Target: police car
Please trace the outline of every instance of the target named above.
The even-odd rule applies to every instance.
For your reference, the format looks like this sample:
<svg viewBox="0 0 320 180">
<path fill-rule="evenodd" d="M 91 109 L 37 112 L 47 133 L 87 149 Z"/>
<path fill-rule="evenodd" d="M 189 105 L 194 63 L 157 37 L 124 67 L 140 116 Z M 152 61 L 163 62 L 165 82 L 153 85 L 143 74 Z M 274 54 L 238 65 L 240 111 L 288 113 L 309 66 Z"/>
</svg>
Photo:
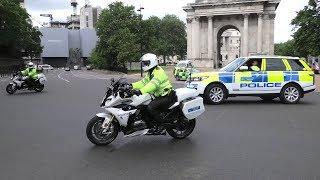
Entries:
<svg viewBox="0 0 320 180">
<path fill-rule="evenodd" d="M 203 95 L 207 103 L 212 104 L 222 104 L 228 97 L 243 96 L 255 96 L 259 97 L 263 100 L 271 100 L 279 97 L 283 103 L 290 104 L 298 103 L 305 94 L 316 90 L 314 73 L 304 60 L 294 57 L 270 56 L 252 56 L 250 57 L 245 57 L 237 58 L 219 71 L 217 72 L 211 72 L 192 74 L 190 82 L 188 82 L 187 87 L 197 89 L 199 93 Z M 256 66 L 254 69 L 252 65 Z"/>
<path fill-rule="evenodd" d="M 177 65 L 175 67 L 173 73 L 174 76 L 177 81 L 184 81 L 188 79 L 191 71 L 191 73 L 198 73 L 199 71 L 195 69 L 194 65 L 193 65 L 191 60 L 181 60 L 183 61 L 179 61 Z"/>
</svg>

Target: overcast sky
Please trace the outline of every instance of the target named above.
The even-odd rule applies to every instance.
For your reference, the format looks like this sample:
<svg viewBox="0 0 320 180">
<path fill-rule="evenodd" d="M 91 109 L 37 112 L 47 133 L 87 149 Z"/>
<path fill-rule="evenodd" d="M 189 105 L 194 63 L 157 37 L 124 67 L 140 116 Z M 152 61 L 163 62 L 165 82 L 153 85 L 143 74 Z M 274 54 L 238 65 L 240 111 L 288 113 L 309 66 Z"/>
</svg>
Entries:
<svg viewBox="0 0 320 180">
<path fill-rule="evenodd" d="M 70 5 L 70 0 L 25 0 L 25 5 L 28 12 L 32 17 L 34 24 L 38 26 L 44 22 L 48 22 L 48 18 L 38 16 L 42 13 L 49 13 L 53 14 L 54 20 L 66 20 L 66 17 L 72 13 L 72 9 Z M 196 0 L 120 0 L 129 5 L 133 5 L 137 8 L 141 6 L 145 8 L 143 12 L 144 18 L 154 15 L 162 17 L 166 14 L 173 14 L 177 15 L 181 19 L 185 21 L 186 17 L 186 13 L 181 8 L 188 3 L 194 2 Z M 275 21 L 275 42 L 282 42 L 286 41 L 291 38 L 292 32 L 292 28 L 290 25 L 291 20 L 295 17 L 297 11 L 303 8 L 308 2 L 308 0 L 282 0 L 279 6 L 277 11 L 277 15 Z M 94 6 L 101 6 L 102 8 L 107 7 L 107 5 L 116 0 L 90 0 L 90 4 Z M 78 0 L 79 5 L 78 12 L 80 8 L 85 4 L 85 0 Z"/>
</svg>

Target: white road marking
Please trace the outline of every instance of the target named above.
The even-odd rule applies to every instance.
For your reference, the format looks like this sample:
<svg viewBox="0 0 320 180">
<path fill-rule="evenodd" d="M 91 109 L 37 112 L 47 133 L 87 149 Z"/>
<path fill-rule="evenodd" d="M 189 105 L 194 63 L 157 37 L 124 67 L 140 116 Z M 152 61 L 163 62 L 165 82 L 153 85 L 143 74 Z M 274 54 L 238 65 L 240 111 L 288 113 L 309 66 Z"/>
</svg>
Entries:
<svg viewBox="0 0 320 180">
<path fill-rule="evenodd" d="M 70 81 L 66 79 L 65 80 L 62 76 L 61 78 L 62 73 L 61 72 L 58 76 L 58 78 L 66 82 L 70 83 Z"/>
</svg>

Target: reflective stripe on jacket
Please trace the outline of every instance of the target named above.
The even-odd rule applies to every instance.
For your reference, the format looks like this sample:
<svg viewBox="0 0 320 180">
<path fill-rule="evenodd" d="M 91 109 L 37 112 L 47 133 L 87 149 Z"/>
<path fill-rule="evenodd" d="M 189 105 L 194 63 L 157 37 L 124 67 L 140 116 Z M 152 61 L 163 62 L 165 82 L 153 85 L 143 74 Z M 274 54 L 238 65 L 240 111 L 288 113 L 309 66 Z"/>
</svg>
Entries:
<svg viewBox="0 0 320 180">
<path fill-rule="evenodd" d="M 38 76 L 37 70 L 34 68 L 29 68 L 25 69 L 25 70 L 21 72 L 23 76 L 28 76 L 28 77 L 33 79 L 37 79 L 37 74 Z"/>
<path fill-rule="evenodd" d="M 151 77 L 149 72 L 147 72 L 144 78 L 140 81 L 136 82 L 132 84 L 133 88 L 136 89 L 140 90 L 142 94 L 148 94 L 146 93 L 152 94 L 157 97 L 162 96 L 164 96 L 171 92 L 172 88 L 172 86 L 164 70 L 159 66 L 157 66 L 152 72 Z"/>
</svg>

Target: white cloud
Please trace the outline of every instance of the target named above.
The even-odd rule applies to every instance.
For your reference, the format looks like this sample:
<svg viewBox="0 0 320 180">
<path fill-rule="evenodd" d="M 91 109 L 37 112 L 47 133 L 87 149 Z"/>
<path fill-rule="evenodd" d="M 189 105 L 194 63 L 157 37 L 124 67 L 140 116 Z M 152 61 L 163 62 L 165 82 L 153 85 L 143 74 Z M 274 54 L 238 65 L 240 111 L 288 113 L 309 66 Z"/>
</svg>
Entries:
<svg viewBox="0 0 320 180">
<path fill-rule="evenodd" d="M 137 9 L 141 6 L 145 8 L 143 11 L 144 18 L 146 18 L 153 15 L 161 17 L 165 16 L 167 14 L 173 14 L 177 15 L 180 19 L 185 21 L 186 17 L 186 13 L 183 11 L 182 7 L 186 5 L 195 1 L 196 0 L 120 0 L 127 5 L 134 5 Z M 290 25 L 291 20 L 295 17 L 297 11 L 298 11 L 308 4 L 308 0 L 282 0 L 279 6 L 277 11 L 277 15 L 275 21 L 275 42 L 282 42 L 286 41 L 291 38 L 292 32 L 292 28 Z M 40 22 L 48 22 L 47 18 L 40 17 L 40 13 L 52 13 L 55 20 L 66 20 L 66 17 L 72 13 L 72 9 L 70 5 L 70 0 L 26 0 L 26 7 L 28 11 L 31 15 L 35 21 L 35 25 L 39 25 Z M 90 0 L 91 5 L 96 6 L 100 6 L 103 8 L 107 7 L 108 4 L 113 2 L 116 0 Z M 78 11 L 85 4 L 85 0 L 78 0 L 79 6 Z"/>
</svg>

